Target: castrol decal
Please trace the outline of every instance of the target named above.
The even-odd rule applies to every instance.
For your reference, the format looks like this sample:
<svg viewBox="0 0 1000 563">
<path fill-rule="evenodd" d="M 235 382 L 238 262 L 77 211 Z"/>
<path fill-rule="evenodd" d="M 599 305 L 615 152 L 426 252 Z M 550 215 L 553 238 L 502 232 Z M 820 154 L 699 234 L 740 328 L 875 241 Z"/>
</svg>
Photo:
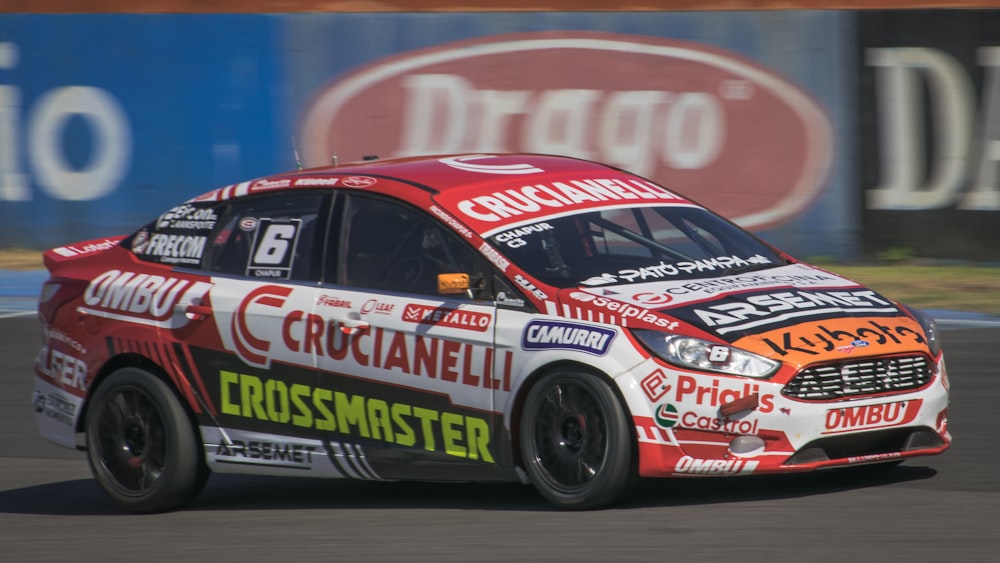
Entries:
<svg viewBox="0 0 1000 563">
<path fill-rule="evenodd" d="M 361 159 L 363 153 L 349 154 L 351 146 L 388 157 L 435 154 L 524 152 L 567 155 L 609 163 L 649 179 L 656 184 L 698 194 L 698 201 L 750 228 L 781 224 L 803 210 L 822 189 L 832 157 L 832 129 L 826 114 L 803 90 L 775 72 L 735 53 L 707 45 L 662 38 L 597 32 L 559 31 L 492 36 L 394 55 L 359 68 L 319 90 L 301 117 L 304 160 L 309 166 L 324 164 L 333 152 L 348 160 Z M 442 173 L 497 177 L 518 193 L 556 200 L 565 193 L 535 179 L 543 172 L 524 162 L 477 158 L 440 161 Z M 652 185 L 621 182 L 615 178 L 587 178 L 615 183 L 606 187 L 623 195 L 668 197 Z M 458 209 L 447 209 L 461 219 L 476 222 Z M 489 216 L 482 206 L 469 206 L 472 212 Z M 767 142 L 761 142 L 762 123 L 766 123 Z"/>
</svg>

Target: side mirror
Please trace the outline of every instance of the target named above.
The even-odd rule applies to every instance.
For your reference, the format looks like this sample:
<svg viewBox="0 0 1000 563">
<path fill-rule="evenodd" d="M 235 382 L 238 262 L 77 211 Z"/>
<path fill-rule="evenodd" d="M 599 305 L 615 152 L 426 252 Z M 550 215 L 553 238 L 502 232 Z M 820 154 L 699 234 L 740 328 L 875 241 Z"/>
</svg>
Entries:
<svg viewBox="0 0 1000 563">
<path fill-rule="evenodd" d="M 446 273 L 437 275 L 438 293 L 443 295 L 448 294 L 468 294 L 471 288 L 469 275 L 465 273 Z"/>
</svg>

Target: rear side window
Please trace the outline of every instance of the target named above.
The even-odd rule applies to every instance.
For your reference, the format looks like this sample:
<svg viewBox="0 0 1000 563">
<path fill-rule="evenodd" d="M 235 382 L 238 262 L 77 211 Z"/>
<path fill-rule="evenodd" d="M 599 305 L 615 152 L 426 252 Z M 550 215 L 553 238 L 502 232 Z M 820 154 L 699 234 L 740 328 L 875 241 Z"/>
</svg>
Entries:
<svg viewBox="0 0 1000 563">
<path fill-rule="evenodd" d="M 140 259 L 151 262 L 188 267 L 199 267 L 206 253 L 212 232 L 218 227 L 219 211 L 223 206 L 216 202 L 194 202 L 175 206 L 141 229 L 125 242 Z"/>
</svg>

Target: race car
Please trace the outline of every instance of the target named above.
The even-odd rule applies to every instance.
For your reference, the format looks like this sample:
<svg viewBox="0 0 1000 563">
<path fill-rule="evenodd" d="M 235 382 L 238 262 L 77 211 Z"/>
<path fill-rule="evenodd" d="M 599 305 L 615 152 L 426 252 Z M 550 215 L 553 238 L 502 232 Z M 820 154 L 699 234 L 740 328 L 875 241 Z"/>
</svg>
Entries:
<svg viewBox="0 0 1000 563">
<path fill-rule="evenodd" d="M 113 501 L 130 512 L 177 509 L 197 496 L 210 472 L 328 477 L 369 480 L 531 482 L 545 499 L 568 510 L 604 507 L 620 501 L 639 477 L 729 476 L 798 472 L 863 464 L 893 464 L 914 456 L 939 454 L 948 448 L 948 379 L 937 330 L 930 317 L 839 275 L 802 263 L 671 189 L 614 167 L 566 157 L 519 154 L 467 154 L 380 160 L 295 171 L 222 187 L 171 208 L 132 234 L 59 247 L 43 253 L 50 276 L 39 299 L 44 344 L 36 359 L 34 402 L 39 433 L 57 444 L 86 451 L 94 476 Z"/>
</svg>

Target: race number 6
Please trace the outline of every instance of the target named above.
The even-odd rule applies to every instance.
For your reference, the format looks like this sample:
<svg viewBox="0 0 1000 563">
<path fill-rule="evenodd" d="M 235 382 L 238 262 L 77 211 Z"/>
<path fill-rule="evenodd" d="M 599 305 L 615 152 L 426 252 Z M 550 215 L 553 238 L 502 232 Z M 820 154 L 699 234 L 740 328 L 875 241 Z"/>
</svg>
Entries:
<svg viewBox="0 0 1000 563">
<path fill-rule="evenodd" d="M 709 361 L 715 364 L 719 364 L 727 362 L 730 356 L 730 348 L 723 346 L 712 346 L 709 351 L 708 355 Z"/>
<path fill-rule="evenodd" d="M 255 265 L 279 265 L 284 263 L 290 246 L 296 235 L 296 225 L 290 224 L 272 223 L 267 226 L 266 230 L 262 233 L 260 242 L 252 260 Z"/>
</svg>

